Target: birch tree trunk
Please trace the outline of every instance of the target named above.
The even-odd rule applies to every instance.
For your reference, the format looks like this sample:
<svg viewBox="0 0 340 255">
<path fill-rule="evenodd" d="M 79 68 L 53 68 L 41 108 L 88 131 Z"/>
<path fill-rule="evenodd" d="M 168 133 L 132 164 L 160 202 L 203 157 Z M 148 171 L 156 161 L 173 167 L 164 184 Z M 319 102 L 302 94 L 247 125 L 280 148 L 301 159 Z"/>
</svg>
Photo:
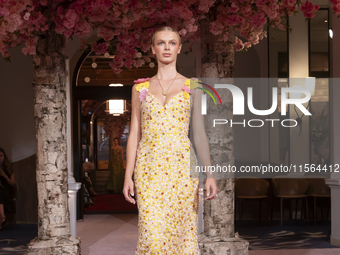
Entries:
<svg viewBox="0 0 340 255">
<path fill-rule="evenodd" d="M 200 248 L 201 254 L 241 255 L 248 254 L 248 242 L 235 236 L 234 229 L 234 181 L 232 173 L 226 179 L 226 174 L 220 175 L 215 172 L 215 177 L 218 189 L 218 197 L 212 200 L 204 200 L 204 232 L 199 236 Z M 212 127 L 213 119 L 232 119 L 232 96 L 228 89 L 216 89 L 222 100 L 223 106 L 215 106 L 212 99 L 208 97 L 207 104 L 208 111 L 205 117 L 205 126 L 207 137 L 211 140 L 219 141 L 218 143 L 210 144 L 211 160 L 211 164 L 214 166 L 218 165 L 223 166 L 234 165 L 233 132 L 232 128 L 227 125 L 219 125 Z M 210 78 L 211 84 L 215 80 L 217 83 L 220 78 L 230 78 L 228 84 L 233 84 L 234 72 L 234 55 L 235 51 L 234 38 L 234 29 L 229 26 L 229 37 L 230 43 L 222 42 L 217 41 L 216 36 L 210 33 L 209 28 L 210 19 L 204 19 L 201 22 L 202 79 L 206 78 Z M 214 86 L 215 83 L 209 85 Z"/>
<path fill-rule="evenodd" d="M 33 82 L 35 102 L 34 109 L 36 127 L 37 153 L 36 175 L 38 190 L 38 237 L 30 242 L 28 246 L 28 254 L 64 254 L 80 254 L 80 240 L 70 234 L 70 218 L 68 206 L 68 183 L 66 121 L 65 57 L 64 53 L 65 45 L 65 37 L 61 35 L 56 35 L 51 33 L 40 36 L 37 45 L 37 54 L 33 59 Z"/>
</svg>

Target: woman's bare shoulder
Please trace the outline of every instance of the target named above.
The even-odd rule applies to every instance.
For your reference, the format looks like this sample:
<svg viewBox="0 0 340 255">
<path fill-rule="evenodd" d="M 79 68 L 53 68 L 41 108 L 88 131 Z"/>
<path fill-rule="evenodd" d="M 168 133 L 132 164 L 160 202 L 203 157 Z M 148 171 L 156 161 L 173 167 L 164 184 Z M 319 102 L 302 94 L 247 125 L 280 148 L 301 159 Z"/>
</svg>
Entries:
<svg viewBox="0 0 340 255">
<path fill-rule="evenodd" d="M 191 79 L 186 77 L 186 76 L 180 74 L 178 77 L 179 80 L 183 83 L 189 79 Z"/>
</svg>

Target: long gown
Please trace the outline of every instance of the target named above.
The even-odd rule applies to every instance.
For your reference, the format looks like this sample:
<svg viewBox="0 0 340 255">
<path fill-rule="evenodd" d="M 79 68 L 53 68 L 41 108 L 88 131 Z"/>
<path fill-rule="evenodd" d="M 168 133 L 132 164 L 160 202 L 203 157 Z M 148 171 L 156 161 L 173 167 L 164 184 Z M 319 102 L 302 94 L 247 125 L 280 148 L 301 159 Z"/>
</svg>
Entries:
<svg viewBox="0 0 340 255">
<path fill-rule="evenodd" d="M 197 166 L 197 159 L 188 136 L 191 109 L 193 98 L 187 92 L 182 91 L 171 98 L 166 105 L 162 106 L 155 96 L 148 92 L 144 100 L 140 102 L 141 122 L 141 139 L 138 145 L 136 163 L 134 171 L 134 179 L 136 190 L 136 197 L 139 214 L 138 220 L 139 238 L 135 255 L 147 254 L 177 255 L 195 255 L 199 254 L 197 235 L 198 195 L 198 187 L 199 183 L 198 176 L 190 175 L 190 168 Z"/>
<path fill-rule="evenodd" d="M 112 162 L 110 168 L 108 180 L 106 184 L 106 188 L 109 190 L 113 191 L 115 193 L 122 193 L 123 187 L 124 182 L 125 170 L 123 166 L 122 155 L 121 149 L 119 148 L 114 148 L 113 151 L 113 157 Z"/>
</svg>

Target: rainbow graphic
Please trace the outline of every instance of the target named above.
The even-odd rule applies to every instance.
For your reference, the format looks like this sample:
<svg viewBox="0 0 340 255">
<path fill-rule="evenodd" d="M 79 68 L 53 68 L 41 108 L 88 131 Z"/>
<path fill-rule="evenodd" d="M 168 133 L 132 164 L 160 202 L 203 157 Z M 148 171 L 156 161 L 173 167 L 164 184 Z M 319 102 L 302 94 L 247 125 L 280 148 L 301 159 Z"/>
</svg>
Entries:
<svg viewBox="0 0 340 255">
<path fill-rule="evenodd" d="M 215 104 L 216 105 L 217 105 L 216 101 L 214 97 L 210 91 L 206 89 L 200 87 L 196 84 L 195 86 L 195 83 L 201 84 L 201 85 L 205 86 L 214 92 L 218 98 L 221 105 L 222 107 L 222 102 L 220 98 L 220 97 L 216 91 L 213 87 L 198 80 L 199 81 L 193 80 L 191 78 L 190 83 L 193 83 L 192 85 L 190 84 L 191 88 L 195 89 L 196 88 L 200 89 L 207 93 L 213 100 Z"/>
</svg>

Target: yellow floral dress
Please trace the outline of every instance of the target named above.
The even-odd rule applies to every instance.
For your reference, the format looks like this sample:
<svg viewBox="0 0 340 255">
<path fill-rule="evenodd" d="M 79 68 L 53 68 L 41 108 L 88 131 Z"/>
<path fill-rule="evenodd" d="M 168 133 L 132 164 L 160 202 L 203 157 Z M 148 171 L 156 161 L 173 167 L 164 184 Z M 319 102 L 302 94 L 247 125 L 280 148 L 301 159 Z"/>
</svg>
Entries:
<svg viewBox="0 0 340 255">
<path fill-rule="evenodd" d="M 141 134 L 141 139 L 138 145 L 136 163 L 134 171 L 134 179 L 136 190 L 136 196 L 139 215 L 138 220 L 139 238 L 135 255 L 147 254 L 152 255 L 158 254 L 165 255 L 199 255 L 197 235 L 198 192 L 199 178 L 192 170 L 197 164 L 197 160 L 188 137 L 190 115 L 193 103 L 193 99 L 190 93 L 190 80 L 188 79 L 183 86 L 182 91 L 171 98 L 164 107 L 155 96 L 148 92 L 149 81 L 139 83 L 135 88 L 140 92 Z"/>
</svg>

